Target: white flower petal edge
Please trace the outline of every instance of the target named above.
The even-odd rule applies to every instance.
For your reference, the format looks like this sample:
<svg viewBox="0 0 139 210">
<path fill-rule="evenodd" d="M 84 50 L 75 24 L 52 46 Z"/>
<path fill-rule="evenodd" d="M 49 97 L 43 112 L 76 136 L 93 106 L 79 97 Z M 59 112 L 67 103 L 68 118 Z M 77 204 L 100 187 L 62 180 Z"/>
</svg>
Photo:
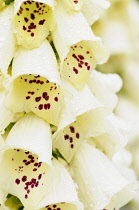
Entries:
<svg viewBox="0 0 139 210">
<path fill-rule="evenodd" d="M 17 39 L 18 44 L 23 46 L 28 49 L 32 49 L 40 46 L 41 43 L 45 40 L 48 35 L 50 29 L 51 31 L 54 26 L 55 22 L 53 16 L 53 9 L 55 5 L 55 1 L 53 0 L 45 0 L 33 1 L 15 0 L 15 5 L 14 3 L 15 8 L 14 12 L 15 14 L 14 18 L 13 23 L 14 28 Z"/>
<path fill-rule="evenodd" d="M 121 89 L 122 85 L 122 79 L 118 76 L 120 75 L 114 74 L 106 74 L 99 72 L 95 70 L 91 73 L 91 74 L 89 78 L 87 83 L 89 87 L 93 94 L 97 97 L 100 102 L 106 106 L 107 106 L 113 110 L 117 104 L 118 102 L 118 98 L 116 94 L 116 92 L 117 92 Z"/>
<path fill-rule="evenodd" d="M 6 101 L 6 106 L 14 112 L 20 112 L 25 111 L 27 112 L 32 111 L 36 114 L 44 119 L 51 124 L 58 125 L 59 121 L 59 117 L 61 110 L 63 106 L 63 93 L 62 89 L 59 84 L 61 84 L 59 74 L 58 72 L 56 59 L 53 51 L 48 41 L 44 41 L 39 48 L 31 50 L 27 50 L 21 47 L 20 46 L 18 50 L 13 62 L 13 74 L 11 86 L 8 90 Z"/>
<path fill-rule="evenodd" d="M 108 8 L 110 5 L 110 3 L 108 1 L 104 0 L 96 1 L 98 0 L 84 0 L 83 3 L 83 5 L 81 10 L 87 20 L 88 24 L 91 26 L 95 21 L 99 19 L 100 15 L 102 14 L 104 10 Z"/>
<path fill-rule="evenodd" d="M 54 43 L 60 57 L 61 61 L 61 74 L 68 80 L 78 89 L 82 89 L 86 82 L 90 74 L 91 70 L 93 70 L 98 63 L 101 64 L 105 62 L 108 58 L 108 53 L 102 44 L 101 38 L 95 37 L 92 31 L 84 17 L 82 13 L 68 12 L 64 7 L 59 1 L 55 9 L 55 14 L 57 25 L 56 30 L 52 34 Z"/>
<path fill-rule="evenodd" d="M 7 108 L 4 104 L 5 99 L 5 95 L 6 91 L 4 90 L 2 91 L 0 91 L 0 114 L 1 118 L 0 125 L 0 133 L 2 134 L 4 133 L 4 129 L 10 124 L 8 123 L 11 123 L 14 116 L 14 113 Z"/>
<path fill-rule="evenodd" d="M 16 48 L 16 42 L 15 37 L 13 33 L 12 27 L 13 9 L 13 4 L 11 4 L 3 9 L 0 13 L 0 56 L 0 69 L 5 76 L 7 76 L 7 73 L 8 67 L 11 61 L 14 56 L 14 55 Z"/>
<path fill-rule="evenodd" d="M 28 113 L 30 114 L 25 114 L 21 119 L 17 121 L 15 125 L 13 126 L 7 137 L 5 147 L 6 150 L 9 149 L 15 148 L 30 151 L 38 156 L 38 161 L 43 162 L 47 164 L 51 165 L 52 146 L 51 139 L 51 132 L 49 124 L 42 119 L 38 117 L 34 114 L 32 113 Z"/>
<path fill-rule="evenodd" d="M 79 192 L 81 200 L 85 205 L 85 209 L 89 210 L 90 209 L 100 210 L 105 208 L 108 210 L 106 207 L 110 202 L 111 209 L 118 208 L 128 202 L 135 194 L 135 190 L 137 190 L 138 186 L 137 182 L 131 182 L 123 177 L 116 168 L 110 160 L 101 152 L 92 145 L 86 144 L 88 143 L 83 143 L 71 162 L 71 166 L 74 172 L 74 179 L 77 183 L 79 187 Z"/>
<path fill-rule="evenodd" d="M 68 88 L 67 90 L 72 94 L 72 98 L 67 99 L 66 104 L 61 114 L 61 118 L 59 126 L 57 131 L 54 133 L 53 138 L 53 147 L 58 149 L 66 160 L 70 162 L 82 142 L 85 138 L 86 133 L 83 131 L 87 131 L 83 129 L 84 125 L 84 121 L 80 121 L 80 115 L 82 115 L 90 110 L 94 110 L 94 114 L 96 110 L 102 109 L 102 107 L 105 109 L 94 96 L 91 92 L 87 86 L 86 86 L 79 92 L 71 85 L 67 83 L 66 82 Z M 95 131 L 96 127 L 94 124 L 94 129 Z"/>
<path fill-rule="evenodd" d="M 43 209 L 47 209 L 49 210 L 50 206 L 53 210 L 53 205 L 57 204 L 57 208 L 60 207 L 61 209 L 62 210 L 66 209 L 67 210 L 73 209 L 74 210 L 83 210 L 83 206 L 79 201 L 77 195 L 76 188 L 75 190 L 75 185 L 68 172 L 65 168 L 58 160 L 54 159 L 53 160 L 53 165 L 52 180 L 53 180 L 51 184 L 51 191 L 40 203 L 39 208 L 46 206 L 48 206 Z"/>
</svg>

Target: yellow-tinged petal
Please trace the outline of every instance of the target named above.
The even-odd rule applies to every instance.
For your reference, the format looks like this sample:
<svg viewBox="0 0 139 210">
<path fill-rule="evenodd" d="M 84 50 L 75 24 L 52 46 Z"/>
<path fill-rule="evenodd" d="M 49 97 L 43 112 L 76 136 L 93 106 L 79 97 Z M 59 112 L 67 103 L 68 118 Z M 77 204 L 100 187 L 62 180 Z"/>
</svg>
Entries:
<svg viewBox="0 0 139 210">
<path fill-rule="evenodd" d="M 44 163 L 38 161 L 38 156 L 28 151 L 25 151 L 21 149 L 9 149 L 4 152 L 3 157 L 1 163 L 0 179 L 1 185 L 1 189 L 5 191 L 18 197 L 26 208 L 29 209 L 35 209 L 37 205 L 38 206 L 40 202 L 48 193 L 51 189 L 50 178 L 51 180 L 50 174 L 49 176 L 50 170 L 50 169 L 48 165 Z"/>
<path fill-rule="evenodd" d="M 62 90 L 60 86 L 60 80 L 55 56 L 53 51 L 48 41 L 45 41 L 39 48 L 31 50 L 27 50 L 20 47 L 15 58 L 13 62 L 13 84 L 12 84 L 8 94 L 6 104 L 9 108 L 15 112 L 30 111 L 30 110 L 51 124 L 58 125 L 59 121 L 59 117 L 63 104 L 63 95 Z"/>
<path fill-rule="evenodd" d="M 12 148 L 16 148 L 30 151 L 34 154 L 37 154 L 38 158 L 39 161 L 44 162 L 48 164 L 51 164 L 52 147 L 51 138 L 51 132 L 49 124 L 42 119 L 38 117 L 34 114 L 32 113 L 28 113 L 30 114 L 26 114 L 18 121 L 16 123 L 12 128 L 8 135 L 6 139 L 6 146 L 5 144 L 6 149 Z"/>
<path fill-rule="evenodd" d="M 100 15 L 102 14 L 104 10 L 108 8 L 110 5 L 110 3 L 106 0 L 85 0 L 83 1 L 82 10 L 81 10 L 87 20 L 88 24 L 91 26 L 95 21 L 99 19 Z"/>
<path fill-rule="evenodd" d="M 78 89 L 82 89 L 84 86 L 91 72 L 95 67 L 97 63 L 101 64 L 107 60 L 108 54 L 106 50 L 102 44 L 101 39 L 95 36 L 88 25 L 88 24 L 84 17 L 81 13 L 70 12 L 63 7 L 65 6 L 58 2 L 55 11 L 57 26 L 56 30 L 53 33 L 53 40 L 56 48 L 59 54 L 61 61 L 61 74 L 68 80 Z"/>
<path fill-rule="evenodd" d="M 71 166 L 74 171 L 74 179 L 77 183 L 79 187 L 79 193 L 81 201 L 85 204 L 85 209 L 89 210 L 92 209 L 98 210 L 105 209 L 109 210 L 120 207 L 129 201 L 135 194 L 135 190 L 137 190 L 138 186 L 137 182 L 132 182 L 124 178 L 119 172 L 111 161 L 101 152 L 92 145 L 91 144 L 83 143 L 79 150 L 76 153 L 71 164 Z M 110 209 L 105 206 L 110 203 Z"/>
<path fill-rule="evenodd" d="M 53 16 L 53 8 L 55 4 L 54 0 L 43 0 L 33 1 L 15 0 L 15 12 L 14 10 L 15 15 L 13 23 L 14 24 L 15 32 L 17 39 L 18 44 L 23 46 L 28 49 L 32 49 L 40 46 L 44 40 L 45 40 L 49 33 L 49 29 L 53 28 L 54 23 Z"/>
<path fill-rule="evenodd" d="M 0 56 L 0 69 L 4 75 L 8 75 L 7 74 L 8 67 L 14 55 L 16 48 L 16 42 L 15 37 L 13 33 L 12 25 L 13 11 L 13 4 L 11 4 L 3 9 L 0 13 Z"/>
</svg>

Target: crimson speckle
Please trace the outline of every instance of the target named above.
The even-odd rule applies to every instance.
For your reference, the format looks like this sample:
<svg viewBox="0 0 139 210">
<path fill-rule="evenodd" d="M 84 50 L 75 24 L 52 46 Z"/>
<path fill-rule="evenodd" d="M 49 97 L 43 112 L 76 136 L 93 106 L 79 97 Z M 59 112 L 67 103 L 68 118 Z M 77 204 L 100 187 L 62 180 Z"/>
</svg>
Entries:
<svg viewBox="0 0 139 210">
<path fill-rule="evenodd" d="M 27 180 L 27 176 L 23 176 L 22 178 L 22 182 L 25 182 Z"/>
<path fill-rule="evenodd" d="M 57 103 L 58 101 L 58 97 L 55 97 L 54 99 Z"/>
<path fill-rule="evenodd" d="M 74 148 L 74 146 L 75 145 L 71 144 L 71 148 Z"/>
<path fill-rule="evenodd" d="M 25 193 L 25 199 L 29 198 L 28 197 L 27 193 L 26 195 Z"/>
<path fill-rule="evenodd" d="M 34 33 L 31 33 L 31 36 L 34 37 Z"/>
<path fill-rule="evenodd" d="M 35 16 L 32 12 L 30 16 L 33 21 L 35 18 Z"/>
<path fill-rule="evenodd" d="M 41 99 L 41 97 L 36 97 L 35 100 L 37 102 L 39 102 Z"/>
<path fill-rule="evenodd" d="M 17 178 L 15 181 L 16 184 L 20 184 L 20 180 Z"/>
<path fill-rule="evenodd" d="M 87 70 L 90 70 L 90 66 L 87 66 Z"/>
<path fill-rule="evenodd" d="M 24 19 L 26 23 L 30 20 L 29 19 L 25 17 Z"/>
<path fill-rule="evenodd" d="M 78 74 L 78 70 L 74 67 L 73 68 L 73 72 L 74 70 L 75 74 Z"/>
<path fill-rule="evenodd" d="M 80 135 L 79 133 L 76 133 L 76 138 L 79 139 Z"/>
<path fill-rule="evenodd" d="M 74 134 L 75 130 L 73 126 L 72 126 L 69 127 L 72 134 L 73 132 Z"/>
<path fill-rule="evenodd" d="M 40 180 L 42 176 L 42 174 L 39 174 L 38 179 Z"/>
<path fill-rule="evenodd" d="M 42 110 L 43 108 L 43 104 L 40 104 L 38 107 L 39 110 Z"/>
<path fill-rule="evenodd" d="M 27 100 L 30 99 L 30 96 L 27 96 L 26 98 Z"/>
<path fill-rule="evenodd" d="M 51 106 L 49 102 L 48 104 L 44 104 L 44 109 L 47 109 L 45 110 L 50 109 Z"/>
</svg>

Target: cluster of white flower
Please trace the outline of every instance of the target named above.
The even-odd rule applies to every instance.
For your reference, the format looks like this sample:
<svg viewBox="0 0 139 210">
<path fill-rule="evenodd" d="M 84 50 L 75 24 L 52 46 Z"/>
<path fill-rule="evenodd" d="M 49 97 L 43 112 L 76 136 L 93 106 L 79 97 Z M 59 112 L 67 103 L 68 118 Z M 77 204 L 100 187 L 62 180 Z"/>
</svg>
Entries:
<svg viewBox="0 0 139 210">
<path fill-rule="evenodd" d="M 127 132 L 128 127 L 124 120 L 114 114 L 114 110 L 118 102 L 117 93 L 121 88 L 123 80 L 116 74 L 106 74 L 95 70 L 96 65 L 105 63 L 109 56 L 108 50 L 103 45 L 101 38 L 95 36 L 93 32 L 97 27 L 97 21 L 105 10 L 110 6 L 110 2 L 103 0 L 16 0 L 12 2 L 0 0 L 0 117 L 0 210 L 114 210 L 118 210 L 135 196 L 138 185 L 134 171 L 129 168 L 131 163 L 131 155 L 125 148 L 128 142 Z M 113 43 L 117 49 L 117 43 Z M 107 35 L 109 39 L 109 30 Z"/>
</svg>

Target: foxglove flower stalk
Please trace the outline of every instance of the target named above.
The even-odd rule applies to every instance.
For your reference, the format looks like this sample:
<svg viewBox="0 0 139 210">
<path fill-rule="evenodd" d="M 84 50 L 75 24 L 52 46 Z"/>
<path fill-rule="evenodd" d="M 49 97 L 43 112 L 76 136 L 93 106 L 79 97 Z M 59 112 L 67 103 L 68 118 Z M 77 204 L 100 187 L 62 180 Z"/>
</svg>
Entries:
<svg viewBox="0 0 139 210">
<path fill-rule="evenodd" d="M 96 64 L 102 64 L 107 61 L 109 54 L 100 37 L 96 37 L 91 27 L 109 5 L 108 0 L 42 0 L 32 1 L 16 0 L 8 6 L 6 1 L 1 8 L 0 17 L 0 95 L 0 164 L 0 209 L 7 210 L 101 210 L 117 210 L 132 199 L 138 186 L 134 172 L 129 168 L 131 161 L 130 155 L 124 148 L 127 144 L 127 124 L 113 112 L 118 102 L 117 92 L 121 89 L 122 81 L 117 74 L 103 74 L 95 70 Z"/>
</svg>

